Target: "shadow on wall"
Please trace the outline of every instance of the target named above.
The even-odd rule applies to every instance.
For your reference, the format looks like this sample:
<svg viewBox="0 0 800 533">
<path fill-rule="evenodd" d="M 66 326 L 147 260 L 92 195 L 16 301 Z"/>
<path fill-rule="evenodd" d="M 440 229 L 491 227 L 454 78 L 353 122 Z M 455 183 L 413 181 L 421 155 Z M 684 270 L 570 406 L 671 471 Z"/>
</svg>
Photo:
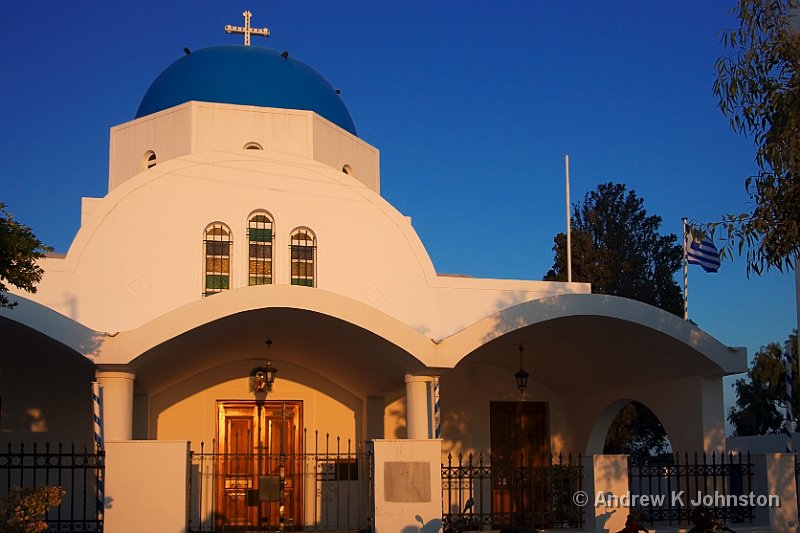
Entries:
<svg viewBox="0 0 800 533">
<path fill-rule="evenodd" d="M 0 336 L 3 340 L 3 348 L 0 354 L 0 440 L 7 442 L 71 443 L 80 444 L 92 442 L 92 413 L 91 384 L 95 375 L 95 368 L 92 362 L 71 348 L 31 328 L 4 317 L 0 317 Z M 101 340 L 98 334 L 86 332 L 85 338 L 78 343 L 90 353 L 97 349 Z"/>
<path fill-rule="evenodd" d="M 401 533 L 436 533 L 440 531 L 442 527 L 442 522 L 441 518 L 432 519 L 427 522 L 419 515 L 415 515 L 415 518 L 419 525 L 410 525 L 403 528 Z"/>
<path fill-rule="evenodd" d="M 795 469 L 785 463 L 782 464 L 778 461 L 769 461 L 768 465 L 766 493 L 769 494 L 778 494 L 783 504 L 770 508 L 768 514 L 775 513 L 771 520 L 773 524 L 786 524 L 788 530 L 792 530 L 797 531 L 798 512 L 797 505 L 797 489 Z"/>
<path fill-rule="evenodd" d="M 406 412 L 406 400 L 404 395 L 403 397 L 392 403 L 385 411 L 385 418 L 386 418 L 392 421 L 391 426 L 392 427 L 391 434 L 388 431 L 384 438 L 391 439 L 407 439 Z"/>
</svg>

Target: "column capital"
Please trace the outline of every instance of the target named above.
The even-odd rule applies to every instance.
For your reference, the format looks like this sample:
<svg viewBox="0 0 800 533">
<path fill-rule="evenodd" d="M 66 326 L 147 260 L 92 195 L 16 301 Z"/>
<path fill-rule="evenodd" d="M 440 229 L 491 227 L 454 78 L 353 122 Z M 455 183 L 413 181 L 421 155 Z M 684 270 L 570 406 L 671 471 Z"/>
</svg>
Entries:
<svg viewBox="0 0 800 533">
<path fill-rule="evenodd" d="M 416 375 L 407 373 L 404 378 L 404 382 L 408 384 L 409 383 L 433 383 L 433 377 L 429 376 L 420 375 Z"/>
<path fill-rule="evenodd" d="M 106 365 L 96 365 L 96 370 L 95 374 L 96 378 L 106 378 L 135 379 L 136 375 L 134 371 L 127 365 L 120 365 L 116 364 Z"/>
<path fill-rule="evenodd" d="M 133 394 L 135 382 L 135 373 L 124 365 L 110 365 L 106 367 L 101 367 L 96 370 L 96 379 L 100 386 L 102 403 L 102 416 L 104 437 L 106 441 L 119 440 L 131 440 L 132 434 Z"/>
</svg>

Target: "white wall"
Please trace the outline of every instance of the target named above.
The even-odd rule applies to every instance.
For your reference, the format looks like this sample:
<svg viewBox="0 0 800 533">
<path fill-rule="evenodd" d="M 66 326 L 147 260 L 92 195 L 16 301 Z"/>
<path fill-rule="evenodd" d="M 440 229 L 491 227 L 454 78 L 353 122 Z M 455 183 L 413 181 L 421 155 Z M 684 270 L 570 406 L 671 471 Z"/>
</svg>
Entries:
<svg viewBox="0 0 800 533">
<path fill-rule="evenodd" d="M 371 444 L 374 455 L 374 516 L 373 533 L 395 533 L 408 530 L 439 531 L 441 527 L 442 499 L 442 488 L 440 454 L 440 440 L 373 440 Z"/>
<path fill-rule="evenodd" d="M 106 446 L 105 493 L 105 531 L 112 533 L 137 533 L 146 532 L 169 533 L 183 533 L 186 529 L 187 505 L 187 443 L 183 441 L 108 441 Z"/>
</svg>

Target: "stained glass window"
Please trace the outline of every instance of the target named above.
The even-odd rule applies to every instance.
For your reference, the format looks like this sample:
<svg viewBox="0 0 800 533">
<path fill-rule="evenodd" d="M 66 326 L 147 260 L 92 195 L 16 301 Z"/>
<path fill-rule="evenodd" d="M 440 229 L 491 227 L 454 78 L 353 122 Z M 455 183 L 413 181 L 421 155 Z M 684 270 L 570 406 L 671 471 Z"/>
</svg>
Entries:
<svg viewBox="0 0 800 533">
<path fill-rule="evenodd" d="M 249 264 L 248 285 L 255 285 L 272 284 L 273 220 L 269 215 L 263 212 L 252 214 L 248 222 Z"/>
<path fill-rule="evenodd" d="M 230 289 L 232 239 L 230 229 L 223 223 L 214 223 L 207 226 L 204 235 L 204 249 L 205 261 L 204 290 L 203 295 L 208 296 Z"/>
<path fill-rule="evenodd" d="M 291 285 L 311 286 L 315 286 L 315 263 L 316 239 L 313 233 L 307 229 L 298 229 L 293 232 L 290 239 Z"/>
</svg>

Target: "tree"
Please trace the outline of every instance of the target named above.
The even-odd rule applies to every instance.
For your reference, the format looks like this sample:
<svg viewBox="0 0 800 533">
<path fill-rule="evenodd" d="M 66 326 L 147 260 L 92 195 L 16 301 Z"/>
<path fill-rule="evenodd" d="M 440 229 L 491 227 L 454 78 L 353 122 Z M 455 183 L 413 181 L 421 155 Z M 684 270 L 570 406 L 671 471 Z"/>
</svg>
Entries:
<svg viewBox="0 0 800 533">
<path fill-rule="evenodd" d="M 633 462 L 641 464 L 654 454 L 664 453 L 669 448 L 666 433 L 661 423 L 653 412 L 644 405 L 633 400 L 623 407 L 614 419 L 606 437 L 603 454 L 628 454 Z"/>
<path fill-rule="evenodd" d="M 626 185 L 610 183 L 598 185 L 596 190 L 586 194 L 582 203 L 573 205 L 572 238 L 573 281 L 592 282 L 592 292 L 630 298 L 654 305 L 674 314 L 681 315 L 683 306 L 681 290 L 672 276 L 681 268 L 683 251 L 674 234 L 662 235 L 658 233 L 662 219 L 655 215 L 648 216 L 644 207 L 644 200 L 633 191 L 626 191 Z M 566 281 L 566 235 L 560 232 L 554 239 L 554 264 L 543 279 L 552 281 Z"/>
<path fill-rule="evenodd" d="M 630 298 L 654 305 L 674 314 L 682 315 L 683 305 L 681 290 L 672 277 L 681 268 L 682 250 L 674 234 L 660 236 L 661 217 L 654 215 L 647 216 L 643 200 L 633 191 L 626 191 L 626 185 L 609 182 L 586 194 L 582 202 L 574 205 L 571 236 L 573 280 L 592 283 L 592 292 Z M 605 444 L 606 453 L 626 453 L 639 460 L 664 451 L 668 444 L 665 430 L 654 414 L 641 403 L 631 402 L 621 410 L 612 423 Z M 543 279 L 552 281 L 566 281 L 566 234 L 560 232 L 554 239 L 554 265 Z"/>
<path fill-rule="evenodd" d="M 786 376 L 784 354 L 785 348 L 773 342 L 757 351 L 746 378 L 740 378 L 735 382 L 736 405 L 729 410 L 728 419 L 734 427 L 734 435 L 740 436 L 749 435 L 757 435 L 780 432 L 785 414 L 785 380 Z M 793 388 L 792 395 L 793 413 L 797 414 L 800 407 L 800 384 L 797 379 L 798 373 L 798 361 L 793 357 Z M 797 331 L 788 338 L 793 353 L 797 353 Z"/>
<path fill-rule="evenodd" d="M 5 209 L 6 205 L 0 202 L 0 307 L 12 308 L 17 304 L 10 301 L 6 294 L 9 284 L 28 292 L 35 293 L 36 289 L 35 285 L 42 279 L 43 269 L 35 262 L 52 249 L 41 242 L 34 234 L 30 227 L 16 221 L 10 213 Z"/>
<path fill-rule="evenodd" d="M 706 228 L 721 237 L 723 244 L 722 255 L 742 254 L 745 246 L 748 271 L 758 274 L 772 266 L 780 270 L 791 267 L 800 250 L 800 34 L 799 0 L 740 0 L 733 11 L 739 19 L 739 28 L 723 32 L 723 42 L 729 53 L 717 60 L 713 90 L 723 114 L 729 118 L 731 128 L 735 132 L 753 136 L 756 152 L 757 175 L 746 178 L 744 186 L 754 206 L 746 213 L 724 215 L 721 221 L 708 224 Z"/>
</svg>

